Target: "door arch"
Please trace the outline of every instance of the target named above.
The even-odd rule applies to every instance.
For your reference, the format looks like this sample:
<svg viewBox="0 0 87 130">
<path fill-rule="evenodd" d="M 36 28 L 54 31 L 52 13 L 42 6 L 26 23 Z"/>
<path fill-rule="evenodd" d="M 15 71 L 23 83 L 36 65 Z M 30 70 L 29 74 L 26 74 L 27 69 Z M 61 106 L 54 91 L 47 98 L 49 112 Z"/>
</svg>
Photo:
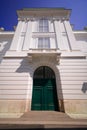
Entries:
<svg viewBox="0 0 87 130">
<path fill-rule="evenodd" d="M 34 71 L 33 82 L 33 89 L 32 98 L 32 102 L 31 109 L 34 110 L 44 110 L 42 111 L 46 110 L 49 111 L 47 110 L 58 111 L 59 109 L 58 100 L 56 86 L 56 81 L 55 74 L 51 68 L 47 66 L 42 66 L 38 68 L 37 68 L 35 72 Z"/>
</svg>

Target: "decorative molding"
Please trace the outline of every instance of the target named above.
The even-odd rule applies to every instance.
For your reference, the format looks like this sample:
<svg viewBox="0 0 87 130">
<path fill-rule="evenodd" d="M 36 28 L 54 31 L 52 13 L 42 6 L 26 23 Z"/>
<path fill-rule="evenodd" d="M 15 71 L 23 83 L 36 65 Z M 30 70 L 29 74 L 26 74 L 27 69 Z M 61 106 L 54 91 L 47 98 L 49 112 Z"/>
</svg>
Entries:
<svg viewBox="0 0 87 130">
<path fill-rule="evenodd" d="M 42 18 L 45 18 L 51 21 L 51 22 L 58 21 L 66 21 L 64 20 L 69 21 L 69 18 L 68 18 L 64 16 L 65 17 L 61 16 L 63 17 L 57 16 L 58 17 L 52 16 L 47 17 L 49 16 L 36 16 L 38 17 L 34 16 L 29 16 L 31 17 L 27 16 L 24 16 L 26 17 L 22 16 L 18 18 L 18 21 L 26 21 L 24 22 L 33 21 L 31 22 L 38 20 Z"/>
<path fill-rule="evenodd" d="M 61 56 L 61 54 L 57 54 L 56 60 L 58 64 L 59 64 Z"/>
<path fill-rule="evenodd" d="M 38 32 L 34 32 L 32 35 L 33 38 L 44 37 L 56 38 L 55 37 L 55 33 L 53 32 L 44 33 Z"/>
</svg>

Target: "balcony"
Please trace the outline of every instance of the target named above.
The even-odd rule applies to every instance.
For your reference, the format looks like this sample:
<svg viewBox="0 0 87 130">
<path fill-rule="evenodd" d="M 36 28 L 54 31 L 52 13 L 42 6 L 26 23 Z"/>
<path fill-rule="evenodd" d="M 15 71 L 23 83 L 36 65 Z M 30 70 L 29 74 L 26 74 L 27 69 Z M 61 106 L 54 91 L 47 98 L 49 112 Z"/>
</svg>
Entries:
<svg viewBox="0 0 87 130">
<path fill-rule="evenodd" d="M 42 49 L 36 48 L 38 49 L 31 49 L 29 50 L 29 54 L 41 54 L 39 53 L 44 54 L 49 54 L 47 53 L 51 54 L 52 52 L 52 54 L 56 53 L 54 54 L 60 53 L 59 49 Z"/>
<path fill-rule="evenodd" d="M 32 60 L 32 58 L 35 57 L 40 57 L 38 56 L 47 57 L 55 57 L 57 61 L 59 61 L 61 53 L 59 49 L 30 49 L 27 54 L 27 56 L 30 60 L 31 62 Z"/>
</svg>

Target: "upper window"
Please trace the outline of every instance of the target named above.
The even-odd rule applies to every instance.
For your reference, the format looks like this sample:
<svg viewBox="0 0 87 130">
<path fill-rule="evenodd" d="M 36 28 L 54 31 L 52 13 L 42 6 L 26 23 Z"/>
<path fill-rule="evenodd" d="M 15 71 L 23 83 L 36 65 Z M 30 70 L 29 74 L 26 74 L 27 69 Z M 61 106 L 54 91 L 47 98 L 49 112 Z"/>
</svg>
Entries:
<svg viewBox="0 0 87 130">
<path fill-rule="evenodd" d="M 49 49 L 50 47 L 50 39 L 48 38 L 38 38 L 38 48 L 43 49 Z"/>
<path fill-rule="evenodd" d="M 48 32 L 49 31 L 48 24 L 48 20 L 46 19 L 40 19 L 39 22 L 39 32 Z"/>
</svg>

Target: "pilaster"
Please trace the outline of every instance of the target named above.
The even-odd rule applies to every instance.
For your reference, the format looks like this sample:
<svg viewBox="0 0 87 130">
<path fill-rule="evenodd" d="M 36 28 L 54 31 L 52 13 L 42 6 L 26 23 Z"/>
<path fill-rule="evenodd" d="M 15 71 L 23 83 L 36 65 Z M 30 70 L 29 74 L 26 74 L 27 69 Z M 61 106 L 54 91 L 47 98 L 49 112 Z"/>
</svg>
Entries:
<svg viewBox="0 0 87 130">
<path fill-rule="evenodd" d="M 56 35 L 56 40 L 57 48 L 60 48 L 61 49 L 62 40 L 60 28 L 60 20 L 54 20 L 54 27 Z"/>
<path fill-rule="evenodd" d="M 10 50 L 17 50 L 18 43 L 19 41 L 19 37 L 21 33 L 22 27 L 22 21 L 18 21 L 18 24 L 14 35 L 13 40 L 11 45 Z"/>
<path fill-rule="evenodd" d="M 27 25 L 27 22 L 25 21 L 22 22 L 22 27 L 20 37 L 19 35 L 19 40 L 17 48 L 18 51 L 21 51 L 23 46 L 25 37 Z"/>
<path fill-rule="evenodd" d="M 63 24 L 64 22 L 64 26 L 66 31 L 69 44 L 70 50 L 78 50 L 78 45 L 77 47 L 76 41 L 74 35 L 72 31 L 72 29 L 68 20 L 64 20 Z"/>
<path fill-rule="evenodd" d="M 23 47 L 23 50 L 29 50 L 30 46 L 31 39 L 32 35 L 32 21 L 30 20 L 29 19 L 26 32 L 25 39 Z"/>
</svg>

